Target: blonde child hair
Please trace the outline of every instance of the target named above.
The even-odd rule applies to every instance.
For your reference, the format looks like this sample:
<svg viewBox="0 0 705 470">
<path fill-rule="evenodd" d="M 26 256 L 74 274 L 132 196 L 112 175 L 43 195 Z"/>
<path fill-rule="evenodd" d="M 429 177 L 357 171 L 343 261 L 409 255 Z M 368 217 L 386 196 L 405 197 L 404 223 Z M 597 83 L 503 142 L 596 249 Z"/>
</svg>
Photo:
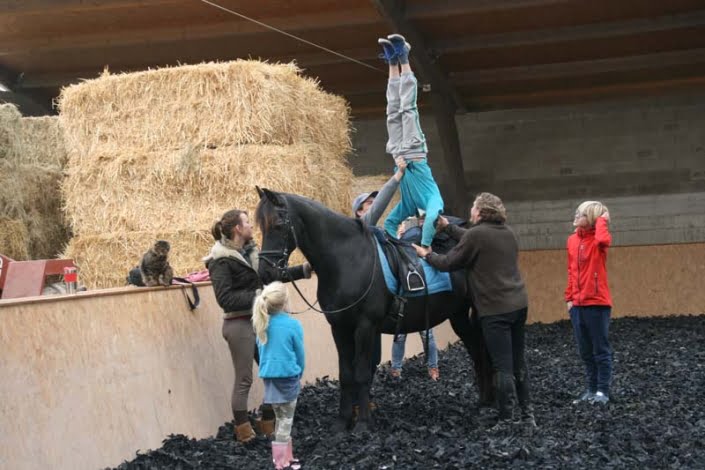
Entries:
<svg viewBox="0 0 705 470">
<path fill-rule="evenodd" d="M 594 226 L 598 218 L 608 211 L 608 207 L 598 201 L 584 201 L 578 206 L 577 210 L 577 214 L 585 216 L 590 226 Z"/>
<path fill-rule="evenodd" d="M 261 344 L 267 344 L 267 330 L 271 314 L 277 312 L 286 310 L 288 307 L 288 290 L 284 284 L 280 282 L 273 282 L 270 284 L 266 285 L 259 295 L 255 299 L 253 308 L 252 323 L 257 337 Z"/>
</svg>

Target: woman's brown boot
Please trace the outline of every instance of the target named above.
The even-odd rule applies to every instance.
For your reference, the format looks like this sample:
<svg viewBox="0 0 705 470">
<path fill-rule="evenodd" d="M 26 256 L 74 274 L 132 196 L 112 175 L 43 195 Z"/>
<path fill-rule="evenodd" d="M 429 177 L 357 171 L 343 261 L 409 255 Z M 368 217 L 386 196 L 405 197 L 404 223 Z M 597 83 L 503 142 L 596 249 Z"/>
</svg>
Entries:
<svg viewBox="0 0 705 470">
<path fill-rule="evenodd" d="M 235 427 L 235 437 L 237 441 L 242 443 L 246 443 L 254 439 L 256 435 L 249 421 L 241 424 Z"/>
<path fill-rule="evenodd" d="M 272 438 L 274 434 L 275 430 L 275 419 L 269 420 L 262 419 L 255 422 L 255 427 L 258 433 L 262 434 L 268 438 Z"/>
</svg>

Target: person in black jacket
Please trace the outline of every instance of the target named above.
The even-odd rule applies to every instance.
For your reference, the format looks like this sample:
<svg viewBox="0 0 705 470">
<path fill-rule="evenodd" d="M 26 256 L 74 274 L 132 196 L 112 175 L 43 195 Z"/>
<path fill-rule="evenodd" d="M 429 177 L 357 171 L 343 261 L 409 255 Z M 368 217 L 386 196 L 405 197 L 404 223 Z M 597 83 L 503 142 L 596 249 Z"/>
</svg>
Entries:
<svg viewBox="0 0 705 470">
<path fill-rule="evenodd" d="M 255 335 L 251 321 L 253 301 L 263 285 L 258 273 L 258 249 L 253 239 L 253 228 L 245 211 L 234 209 L 225 213 L 220 220 L 213 225 L 211 232 L 215 241 L 210 253 L 204 260 L 209 271 L 217 302 L 224 311 L 223 335 L 229 346 L 235 372 L 235 382 L 232 394 L 231 404 L 235 422 L 235 438 L 241 442 L 247 442 L 255 438 L 255 433 L 249 421 L 247 411 L 248 397 L 253 375 L 252 366 L 256 351 Z M 263 406 L 259 431 L 270 436 L 274 430 L 274 413 L 270 406 Z M 288 269 L 288 279 L 295 280 L 311 277 L 311 266 L 307 263 Z"/>
</svg>

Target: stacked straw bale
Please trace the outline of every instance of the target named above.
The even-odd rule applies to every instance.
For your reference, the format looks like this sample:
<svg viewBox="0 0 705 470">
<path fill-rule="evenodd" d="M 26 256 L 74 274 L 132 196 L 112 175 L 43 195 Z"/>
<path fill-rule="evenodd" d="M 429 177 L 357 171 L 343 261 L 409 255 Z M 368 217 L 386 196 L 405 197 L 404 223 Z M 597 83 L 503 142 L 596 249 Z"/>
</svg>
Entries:
<svg viewBox="0 0 705 470">
<path fill-rule="evenodd" d="M 53 258 L 62 251 L 68 239 L 68 234 L 61 210 L 60 186 L 63 175 L 59 169 L 34 165 L 20 164 L 9 161 L 0 161 L 0 217 L 7 221 L 12 221 L 16 223 L 7 223 L 3 230 L 6 234 L 4 240 L 24 238 L 27 249 L 18 251 L 24 256 L 17 256 L 16 260 Z M 5 252 L 5 243 L 0 245 L 0 252 Z M 7 233 L 15 230 L 16 234 L 10 237 Z"/>
<path fill-rule="evenodd" d="M 136 266 L 148 247 L 152 245 L 155 239 L 167 239 L 171 245 L 169 261 L 175 273 L 184 274 L 203 267 L 202 257 L 207 254 L 214 241 L 209 230 L 182 230 L 178 231 L 143 231 L 127 232 L 97 236 L 79 236 L 72 239 L 64 255 L 79 262 L 81 282 L 90 287 L 124 286 L 129 269 Z M 118 256 L 118 264 L 114 258 Z"/>
<path fill-rule="evenodd" d="M 43 117 L 27 117 L 21 119 L 21 129 L 16 143 L 17 149 L 17 160 L 21 163 L 32 164 L 61 169 L 65 167 L 68 157 L 63 135 L 60 125 L 58 116 L 45 116 Z"/>
<path fill-rule="evenodd" d="M 60 184 L 63 177 L 61 163 L 67 159 L 57 118 L 22 118 L 15 105 L 0 105 L 0 219 L 3 223 L 0 227 L 0 252 L 18 260 L 53 258 L 63 250 L 68 238 L 68 233 L 61 208 Z"/>
<path fill-rule="evenodd" d="M 152 70 L 136 73 L 104 76 L 62 90 L 59 104 L 69 155 L 63 191 L 66 213 L 75 235 L 65 254 L 79 263 L 82 282 L 91 288 L 123 285 L 126 273 L 156 239 L 165 238 L 173 244 L 170 259 L 177 275 L 204 268 L 201 260 L 213 243 L 209 227 L 227 210 L 238 207 L 252 213 L 259 199 L 254 185 L 308 196 L 347 214 L 352 176 L 346 160 L 349 147 L 347 103 L 342 99 L 321 91 L 316 82 L 301 76 L 295 65 L 275 65 L 254 61 L 237 61 Z"/>
<path fill-rule="evenodd" d="M 21 220 L 4 217 L 0 217 L 0 252 L 12 259 L 17 260 L 25 260 L 29 259 L 29 237 L 26 224 Z"/>
<path fill-rule="evenodd" d="M 15 106 L 11 104 L 0 104 L 0 159 L 13 159 L 16 157 L 17 145 L 17 141 L 20 130 L 21 122 L 21 114 Z"/>
<path fill-rule="evenodd" d="M 68 144 L 82 151 L 82 158 L 93 159 L 93 149 L 103 151 L 130 149 L 137 152 L 185 149 L 186 145 L 227 146 L 248 144 L 267 145 L 316 144 L 332 155 L 344 155 L 350 148 L 348 132 L 348 107 L 344 100 L 321 91 L 316 82 L 302 77 L 294 64 L 275 65 L 254 61 L 235 61 L 227 63 L 213 63 L 160 69 L 128 74 L 110 74 L 106 71 L 100 78 L 63 89 L 59 103 L 62 119 L 69 124 L 66 129 Z"/>
</svg>

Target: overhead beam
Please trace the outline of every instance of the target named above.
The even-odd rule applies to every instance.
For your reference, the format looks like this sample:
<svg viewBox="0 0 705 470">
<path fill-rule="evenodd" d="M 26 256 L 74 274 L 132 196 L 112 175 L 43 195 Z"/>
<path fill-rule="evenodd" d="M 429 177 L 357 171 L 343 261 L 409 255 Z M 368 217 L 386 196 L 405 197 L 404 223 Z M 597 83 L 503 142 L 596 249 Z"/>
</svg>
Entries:
<svg viewBox="0 0 705 470">
<path fill-rule="evenodd" d="M 162 3 L 174 3 L 174 0 L 0 0 L 0 10 L 5 14 L 26 14 L 47 13 L 60 10 L 79 11 L 118 8 L 134 8 Z"/>
<path fill-rule="evenodd" d="M 103 49 L 112 47 L 176 42 L 181 41 L 187 42 L 202 39 L 212 39 L 225 38 L 243 35 L 274 34 L 269 30 L 249 21 L 237 20 L 233 21 L 154 29 L 149 29 L 76 35 L 52 35 L 30 38 L 19 38 L 0 42 L 0 56 L 8 56 L 29 55 L 56 52 L 64 50 L 79 51 L 89 49 Z M 291 33 L 313 32 L 350 26 L 372 25 L 380 22 L 379 16 L 369 9 L 358 8 L 347 10 L 342 9 L 332 12 L 268 18 L 263 21 L 269 25 Z"/>
<path fill-rule="evenodd" d="M 448 41 L 436 41 L 429 45 L 431 50 L 440 54 L 451 52 L 483 50 L 525 46 L 541 45 L 583 40 L 613 38 L 641 34 L 705 26 L 705 10 L 700 10 L 689 13 L 663 16 L 654 18 L 591 24 L 541 30 L 525 31 L 487 35 L 469 36 Z"/>
<path fill-rule="evenodd" d="M 484 85 L 490 83 L 577 77 L 609 73 L 651 69 L 705 63 L 705 48 L 604 59 L 588 60 L 479 70 L 451 73 L 449 79 L 456 86 L 470 87 L 474 85 Z M 18 89 L 53 88 L 76 83 L 84 79 L 96 78 L 103 69 L 88 70 L 66 73 L 49 73 L 27 74 L 18 79 L 18 74 L 0 68 L 0 80 Z M 345 93 L 368 94 L 383 93 L 376 79 L 370 79 L 343 84 L 332 83 L 327 85 L 336 92 Z M 299 56 L 297 64 L 303 68 L 314 68 L 336 63 L 345 63 L 349 61 L 334 57 L 329 60 L 324 53 Z M 372 61 L 377 58 L 366 49 L 343 51 L 346 55 L 362 60 Z M 286 61 L 292 57 L 269 58 L 273 61 Z M 141 70 L 147 67 L 134 66 L 133 70 Z M 113 70 L 117 72 L 130 70 Z"/>
<path fill-rule="evenodd" d="M 406 12 L 409 18 L 418 19 L 425 19 L 429 18 L 481 13 L 495 11 L 501 11 L 525 8 L 530 7 L 546 7 L 570 3 L 572 0 L 435 0 L 431 2 L 417 3 L 409 5 Z"/>
<path fill-rule="evenodd" d="M 482 111 L 513 108 L 526 108 L 590 102 L 605 100 L 644 97 L 668 93 L 697 91 L 700 95 L 705 93 L 705 76 L 661 80 L 650 80 L 646 79 L 642 82 L 632 83 L 624 83 L 587 87 L 569 87 L 565 88 L 506 94 L 478 96 L 471 98 L 473 108 Z"/>
<path fill-rule="evenodd" d="M 62 10 L 77 11 L 122 8 L 136 8 L 143 6 L 158 4 L 179 3 L 174 0 L 0 0 L 0 10 L 7 14 L 31 14 Z M 450 13 L 470 13 L 511 9 L 540 6 L 548 6 L 560 3 L 566 3 L 570 0 L 436 0 L 427 3 L 411 5 L 408 12 L 411 17 L 423 17 L 444 15 Z"/>
<path fill-rule="evenodd" d="M 687 14 L 669 15 L 656 18 L 593 24 L 533 31 L 522 31 L 488 35 L 468 36 L 450 41 L 437 41 L 426 44 L 433 58 L 453 53 L 549 44 L 582 40 L 601 39 L 705 26 L 705 9 Z M 56 53 L 66 50 L 74 51 L 93 49 L 97 50 L 120 46 L 152 44 L 163 42 L 188 41 L 203 39 L 232 38 L 242 34 L 241 42 L 246 43 L 256 42 L 269 33 L 258 26 L 248 22 L 233 22 L 224 24 L 134 32 L 118 35 L 114 33 L 63 38 L 39 38 L 13 43 L 0 43 L 0 55 L 11 56 Z M 344 26 L 367 25 L 377 23 L 379 18 L 368 10 L 359 9 L 342 12 L 267 19 L 274 25 L 292 32 L 317 31 Z M 287 62 L 295 59 L 302 67 L 329 64 L 338 64 L 348 60 L 329 53 L 322 52 L 295 56 L 285 55 L 270 57 L 273 61 Z M 342 51 L 344 55 L 365 61 L 376 61 L 376 49 L 367 47 Z"/>
<path fill-rule="evenodd" d="M 655 96 L 672 93 L 696 93 L 701 97 L 705 92 L 705 75 L 674 79 L 654 80 L 646 79 L 642 82 L 636 82 L 594 86 L 571 86 L 568 82 L 565 88 L 557 88 L 511 93 L 474 96 L 468 100 L 475 111 L 485 111 L 515 108 L 528 108 L 585 103 L 598 101 Z M 353 116 L 358 119 L 379 119 L 384 112 L 384 107 L 382 103 L 374 104 L 376 99 L 366 99 L 362 96 L 358 97 L 351 97 Z"/>
<path fill-rule="evenodd" d="M 451 78 L 453 82 L 459 85 L 468 86 L 498 82 L 510 82 L 545 79 L 579 77 L 589 75 L 638 70 L 644 70 L 682 65 L 689 65 L 697 63 L 705 63 L 705 48 L 624 57 L 567 62 L 480 70 L 466 72 L 452 73 Z"/>
</svg>

